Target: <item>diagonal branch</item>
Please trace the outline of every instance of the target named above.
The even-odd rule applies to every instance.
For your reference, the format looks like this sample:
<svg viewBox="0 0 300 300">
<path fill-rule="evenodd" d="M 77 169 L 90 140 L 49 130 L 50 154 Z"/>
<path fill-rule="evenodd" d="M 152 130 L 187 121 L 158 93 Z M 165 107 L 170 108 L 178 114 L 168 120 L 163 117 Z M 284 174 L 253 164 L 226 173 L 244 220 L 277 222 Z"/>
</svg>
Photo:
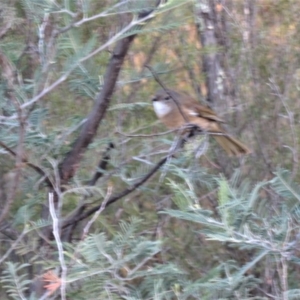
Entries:
<svg viewBox="0 0 300 300">
<path fill-rule="evenodd" d="M 98 167 L 93 177 L 86 183 L 90 186 L 95 186 L 96 182 L 103 176 L 109 162 L 110 158 L 110 153 L 113 148 L 114 148 L 114 145 L 111 141 L 103 154 L 103 156 L 98 165 Z M 86 199 L 91 195 L 85 195 L 76 209 L 71 214 L 71 216 L 65 218 L 68 219 L 76 219 L 80 217 L 84 212 L 88 206 L 87 202 L 86 204 Z M 65 240 L 71 241 L 72 235 L 77 225 L 77 223 L 73 223 L 64 234 L 65 236 Z M 108 197 L 107 195 L 107 201 L 111 195 L 111 193 L 110 192 Z M 105 208 L 105 204 L 103 208 L 104 209 Z M 102 205 L 103 207 L 103 203 L 102 201 Z"/>
<path fill-rule="evenodd" d="M 46 184 L 49 188 L 54 188 L 54 186 L 51 180 L 44 170 L 38 166 L 30 162 L 25 158 L 23 158 L 21 162 L 27 165 L 34 170 L 40 175 L 43 177 Z M 16 152 L 2 142 L 0 140 L 0 146 L 13 156 L 15 157 L 17 156 Z"/>
<path fill-rule="evenodd" d="M 169 157 L 169 155 L 160 160 L 151 171 L 142 178 L 142 179 L 131 186 L 127 188 L 123 191 L 117 194 L 112 196 L 108 199 L 104 208 L 105 208 L 124 197 L 133 192 L 143 184 L 159 170 L 167 161 Z M 102 204 L 100 204 L 95 207 L 92 208 L 74 219 L 65 220 L 61 228 L 65 228 L 84 219 L 88 217 L 97 211 L 98 211 Z"/>
<path fill-rule="evenodd" d="M 131 44 L 136 36 L 136 33 L 120 40 L 116 45 L 112 55 L 105 75 L 103 88 L 97 97 L 95 104 L 78 138 L 75 142 L 71 151 L 66 156 L 60 165 L 60 176 L 63 184 L 67 183 L 69 179 L 73 177 L 76 171 L 78 165 L 84 152 L 95 136 L 98 128 L 105 115 L 107 109 L 115 87 L 117 79 L 124 61 L 126 55 Z M 143 12 L 137 17 L 143 18 L 151 14 L 153 10 L 145 12 Z M 157 0 L 157 7 L 160 4 L 160 0 Z"/>
<path fill-rule="evenodd" d="M 105 204 L 103 207 L 103 202 L 99 204 L 87 211 L 81 210 L 80 214 L 76 214 L 76 215 L 66 219 L 62 223 L 62 228 L 65 228 L 69 226 L 76 226 L 77 223 L 93 214 L 98 211 L 101 206 L 103 210 L 110 205 L 128 195 L 136 190 L 155 174 L 177 151 L 183 147 L 186 140 L 190 136 L 191 132 L 188 132 L 182 136 L 180 133 L 176 142 L 169 152 L 168 155 L 162 158 L 144 177 L 134 184 L 121 192 L 115 195 L 113 195 L 107 199 Z M 181 129 L 184 130 L 184 127 Z"/>
<path fill-rule="evenodd" d="M 102 177 L 107 167 L 107 165 L 110 159 L 110 151 L 115 147 L 113 143 L 111 142 L 110 142 L 105 151 L 101 160 L 98 165 L 98 167 L 93 177 L 88 183 L 88 185 L 93 186 L 94 186 L 99 179 L 100 178 Z"/>
</svg>

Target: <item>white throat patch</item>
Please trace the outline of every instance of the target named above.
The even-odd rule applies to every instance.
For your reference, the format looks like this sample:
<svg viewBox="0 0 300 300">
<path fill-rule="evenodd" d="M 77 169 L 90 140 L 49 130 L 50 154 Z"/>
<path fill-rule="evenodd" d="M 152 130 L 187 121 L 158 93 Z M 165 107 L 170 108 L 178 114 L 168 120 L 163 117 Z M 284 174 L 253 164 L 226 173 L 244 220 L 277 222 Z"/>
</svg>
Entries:
<svg viewBox="0 0 300 300">
<path fill-rule="evenodd" d="M 163 117 L 169 113 L 172 109 L 170 106 L 162 101 L 153 101 L 153 105 L 155 113 L 156 113 L 159 118 Z"/>
</svg>

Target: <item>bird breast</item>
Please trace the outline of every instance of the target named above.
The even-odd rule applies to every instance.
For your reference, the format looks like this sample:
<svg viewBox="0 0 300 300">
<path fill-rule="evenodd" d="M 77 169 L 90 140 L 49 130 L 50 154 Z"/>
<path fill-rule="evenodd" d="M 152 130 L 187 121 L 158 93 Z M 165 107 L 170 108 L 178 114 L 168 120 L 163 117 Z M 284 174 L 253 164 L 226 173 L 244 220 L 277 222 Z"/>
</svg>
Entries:
<svg viewBox="0 0 300 300">
<path fill-rule="evenodd" d="M 165 116 L 171 112 L 172 108 L 171 106 L 161 101 L 154 101 L 153 104 L 154 110 L 156 114 L 159 118 L 161 118 Z"/>
</svg>

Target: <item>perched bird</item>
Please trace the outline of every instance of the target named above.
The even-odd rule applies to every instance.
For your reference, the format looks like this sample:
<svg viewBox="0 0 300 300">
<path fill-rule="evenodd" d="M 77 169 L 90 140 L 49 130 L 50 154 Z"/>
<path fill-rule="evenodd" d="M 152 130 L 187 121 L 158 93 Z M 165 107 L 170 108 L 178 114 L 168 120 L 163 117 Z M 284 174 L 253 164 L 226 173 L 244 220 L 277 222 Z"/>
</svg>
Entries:
<svg viewBox="0 0 300 300">
<path fill-rule="evenodd" d="M 168 128 L 173 129 L 179 128 L 187 124 L 195 125 L 199 127 L 199 129 L 212 135 L 220 146 L 224 149 L 229 156 L 237 156 L 251 153 L 250 150 L 242 143 L 228 134 L 222 127 L 220 123 L 225 123 L 211 108 L 202 105 L 196 100 L 188 95 L 168 89 L 166 90 L 159 90 L 152 99 L 154 110 L 157 116 Z"/>
</svg>

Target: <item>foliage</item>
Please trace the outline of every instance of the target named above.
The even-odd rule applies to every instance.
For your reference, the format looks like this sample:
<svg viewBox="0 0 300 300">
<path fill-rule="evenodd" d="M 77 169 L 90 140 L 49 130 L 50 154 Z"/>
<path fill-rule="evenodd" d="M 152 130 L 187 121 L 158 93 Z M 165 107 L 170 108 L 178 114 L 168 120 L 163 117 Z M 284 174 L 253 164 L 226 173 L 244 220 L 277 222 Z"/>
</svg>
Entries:
<svg viewBox="0 0 300 300">
<path fill-rule="evenodd" d="M 289 172 L 285 170 L 279 170 L 271 181 L 261 183 L 250 190 L 247 182 L 241 182 L 239 186 L 231 186 L 223 177 L 219 182 L 219 198 L 218 215 L 213 216 L 211 211 L 202 208 L 197 205 L 190 206 L 184 210 L 166 210 L 165 213 L 173 217 L 201 224 L 202 228 L 195 233 L 204 235 L 207 241 L 216 241 L 227 247 L 249 252 L 248 260 L 242 265 L 238 265 L 238 262 L 232 259 L 218 266 L 218 270 L 223 273 L 222 277 L 217 276 L 205 282 L 206 289 L 199 285 L 199 295 L 207 299 L 234 298 L 252 299 L 250 294 L 262 283 L 254 271 L 259 272 L 270 270 L 276 270 L 278 275 L 273 275 L 272 280 L 277 281 L 278 285 L 287 286 L 294 280 L 293 275 L 289 277 L 288 273 L 300 263 L 296 243 L 298 237 L 294 235 L 299 231 L 299 225 L 294 215 L 294 209 L 298 211 L 300 206 L 298 199 L 299 195 L 298 191 L 299 186 L 291 181 Z M 264 199 L 262 192 L 266 187 L 272 190 L 274 194 L 269 200 Z M 294 206 L 291 210 L 286 200 L 294 200 Z M 274 203 L 276 195 L 280 195 L 280 203 Z M 257 204 L 263 201 L 266 204 L 262 207 Z M 283 291 L 292 295 L 294 291 Z M 278 299 L 286 296 L 278 294 Z M 198 283 L 193 283 L 194 289 Z M 228 199 L 224 201 L 227 194 Z"/>
<path fill-rule="evenodd" d="M 25 264 L 13 263 L 9 262 L 6 264 L 6 268 L 3 272 L 3 275 L 1 281 L 2 285 L 3 283 L 3 288 L 7 291 L 8 295 L 14 299 L 26 299 L 24 295 L 25 290 L 26 292 L 27 286 L 31 281 L 26 278 L 27 277 L 26 273 L 24 274 L 18 274 L 21 270 L 29 266 L 29 264 Z"/>
<path fill-rule="evenodd" d="M 135 0 L 115 1 L 108 0 L 62 1 L 33 0 L 11 1 L 5 0 L 1 2 L 0 39 L 0 293 L 0 299 L 293 299 L 299 299 L 299 218 L 300 214 L 299 159 L 299 40 L 299 0 L 220 1 L 184 0 L 152 1 Z M 204 132 L 185 143 L 184 147 L 177 149 L 180 139 L 177 133 L 167 131 L 154 116 L 150 99 L 160 85 L 154 75 L 167 87 L 185 91 L 213 107 L 228 124 L 224 126 L 252 149 L 252 155 L 240 158 L 228 158 Z M 115 60 L 120 71 L 111 94 L 103 97 L 115 72 L 108 72 Z M 74 160 L 67 160 L 81 138 L 84 146 Z M 121 63 L 122 40 L 132 42 Z M 210 88 L 208 80 L 215 78 L 214 100 L 208 99 Z M 64 166 L 71 166 L 70 177 L 64 180 Z M 92 122 L 100 113 L 104 112 L 98 123 Z M 213 22 L 205 33 L 207 21 Z M 55 194 L 52 204 L 49 191 Z M 91 130 L 84 131 L 89 124 L 93 125 Z M 213 36 L 215 44 L 207 43 Z"/>
</svg>

